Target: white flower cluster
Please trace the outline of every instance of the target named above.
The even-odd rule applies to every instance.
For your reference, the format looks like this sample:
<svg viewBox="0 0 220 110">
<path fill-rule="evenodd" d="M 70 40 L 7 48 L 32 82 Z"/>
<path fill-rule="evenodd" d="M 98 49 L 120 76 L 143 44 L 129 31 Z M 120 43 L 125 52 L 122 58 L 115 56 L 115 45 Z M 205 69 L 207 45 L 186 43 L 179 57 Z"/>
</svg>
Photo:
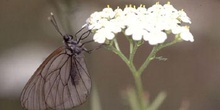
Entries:
<svg viewBox="0 0 220 110">
<path fill-rule="evenodd" d="M 177 11 L 168 1 L 168 3 L 162 6 L 161 4 L 157 3 L 151 7 L 150 6 L 147 10 L 144 5 L 140 5 L 137 9 L 135 6 L 126 6 L 123 10 L 118 7 L 118 8 L 114 10 L 108 6 L 101 11 L 92 13 L 90 17 L 87 20 L 87 24 L 89 29 L 95 32 L 94 37 L 93 36 L 94 41 L 100 43 L 104 43 L 106 39 L 111 40 L 114 38 L 117 33 L 122 32 L 127 36 L 131 36 L 133 40 L 137 41 L 140 40 L 144 39 L 144 40 L 149 42 L 149 44 L 154 45 L 165 42 L 167 38 L 167 33 L 171 32 L 176 35 L 177 34 L 184 40 L 193 42 L 194 40 L 192 35 L 189 30 L 189 26 L 181 26 L 180 23 L 191 23 L 190 19 L 183 10 Z"/>
</svg>

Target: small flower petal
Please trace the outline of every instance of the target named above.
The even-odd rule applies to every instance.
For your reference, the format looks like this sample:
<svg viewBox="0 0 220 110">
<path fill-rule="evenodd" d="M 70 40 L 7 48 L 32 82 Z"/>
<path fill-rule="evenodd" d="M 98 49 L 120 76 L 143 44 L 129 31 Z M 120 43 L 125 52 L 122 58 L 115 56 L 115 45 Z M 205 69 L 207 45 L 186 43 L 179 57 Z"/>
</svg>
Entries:
<svg viewBox="0 0 220 110">
<path fill-rule="evenodd" d="M 182 21 L 186 23 L 190 23 L 191 24 L 190 18 L 188 17 L 186 13 L 182 10 L 180 11 L 179 12 L 179 17 Z"/>
<path fill-rule="evenodd" d="M 142 33 L 138 32 L 140 33 L 137 32 L 135 33 L 133 33 L 132 38 L 133 40 L 138 41 L 142 39 Z"/>
<path fill-rule="evenodd" d="M 116 36 L 111 32 L 107 32 L 106 34 L 106 38 L 110 40 L 111 40 Z"/>
<path fill-rule="evenodd" d="M 182 27 L 180 35 L 181 38 L 186 41 L 194 42 L 194 40 L 193 36 L 189 30 L 189 28 L 187 27 Z"/>
<path fill-rule="evenodd" d="M 113 18 L 115 14 L 115 13 L 112 8 L 108 7 L 106 8 L 104 8 L 101 13 L 102 13 L 102 17 L 107 18 Z"/>
<path fill-rule="evenodd" d="M 102 36 L 102 34 L 97 32 L 97 33 L 94 34 L 93 40 L 96 42 L 100 43 L 104 43 L 105 41 L 105 37 Z"/>
<path fill-rule="evenodd" d="M 156 45 L 160 43 L 163 43 L 167 38 L 167 36 L 164 32 L 160 31 L 156 31 L 149 33 L 145 35 L 144 36 L 144 40 L 149 42 L 150 45 Z"/>
</svg>

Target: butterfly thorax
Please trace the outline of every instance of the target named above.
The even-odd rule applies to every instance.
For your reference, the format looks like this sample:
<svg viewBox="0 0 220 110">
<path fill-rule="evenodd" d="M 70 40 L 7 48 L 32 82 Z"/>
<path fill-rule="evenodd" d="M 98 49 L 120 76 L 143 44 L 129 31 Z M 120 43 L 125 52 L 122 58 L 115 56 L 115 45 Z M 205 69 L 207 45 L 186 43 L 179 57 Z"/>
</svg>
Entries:
<svg viewBox="0 0 220 110">
<path fill-rule="evenodd" d="M 84 47 L 83 47 L 81 43 L 75 40 L 74 40 L 72 35 L 64 35 L 63 38 L 65 43 L 67 47 L 67 49 L 69 49 L 70 50 L 72 54 L 78 55 L 82 52 Z"/>
</svg>

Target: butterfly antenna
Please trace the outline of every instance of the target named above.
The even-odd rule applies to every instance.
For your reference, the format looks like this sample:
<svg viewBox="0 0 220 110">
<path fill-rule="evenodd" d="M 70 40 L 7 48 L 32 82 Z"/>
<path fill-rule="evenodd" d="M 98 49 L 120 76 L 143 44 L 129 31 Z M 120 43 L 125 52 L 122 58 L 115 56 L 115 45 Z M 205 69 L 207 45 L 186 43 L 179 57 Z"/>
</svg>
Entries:
<svg viewBox="0 0 220 110">
<path fill-rule="evenodd" d="M 86 28 L 85 26 L 83 27 L 78 31 L 75 33 L 75 38 L 77 38 L 77 36 L 82 30 Z M 77 39 L 77 41 L 78 41 L 78 40 Z"/>
<path fill-rule="evenodd" d="M 48 17 L 48 20 L 52 21 L 51 22 L 54 26 L 58 33 L 62 36 L 63 36 L 63 35 L 60 30 L 57 23 L 53 13 L 52 12 L 50 13 L 51 15 L 52 16 Z"/>
</svg>

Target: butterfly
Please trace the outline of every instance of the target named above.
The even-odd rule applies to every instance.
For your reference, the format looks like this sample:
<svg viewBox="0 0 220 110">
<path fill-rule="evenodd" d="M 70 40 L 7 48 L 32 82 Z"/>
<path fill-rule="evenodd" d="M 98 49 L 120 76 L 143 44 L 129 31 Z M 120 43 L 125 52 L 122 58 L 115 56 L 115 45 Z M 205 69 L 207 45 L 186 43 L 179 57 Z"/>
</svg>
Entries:
<svg viewBox="0 0 220 110">
<path fill-rule="evenodd" d="M 36 110 L 57 109 L 62 110 L 72 108 L 82 104 L 86 101 L 90 93 L 91 89 L 91 79 L 89 74 L 84 60 L 83 51 L 87 51 L 83 44 L 85 44 L 92 41 L 88 41 L 84 43 L 79 42 L 84 39 L 89 35 L 90 31 L 83 33 L 78 40 L 75 40 L 72 35 L 67 35 L 69 34 L 64 35 L 60 32 L 56 21 L 52 12 L 51 15 L 50 20 L 57 30 L 63 37 L 64 45 L 60 47 L 50 54 L 34 73 L 29 80 L 22 91 L 20 99 L 22 107 L 29 110 Z"/>
</svg>

